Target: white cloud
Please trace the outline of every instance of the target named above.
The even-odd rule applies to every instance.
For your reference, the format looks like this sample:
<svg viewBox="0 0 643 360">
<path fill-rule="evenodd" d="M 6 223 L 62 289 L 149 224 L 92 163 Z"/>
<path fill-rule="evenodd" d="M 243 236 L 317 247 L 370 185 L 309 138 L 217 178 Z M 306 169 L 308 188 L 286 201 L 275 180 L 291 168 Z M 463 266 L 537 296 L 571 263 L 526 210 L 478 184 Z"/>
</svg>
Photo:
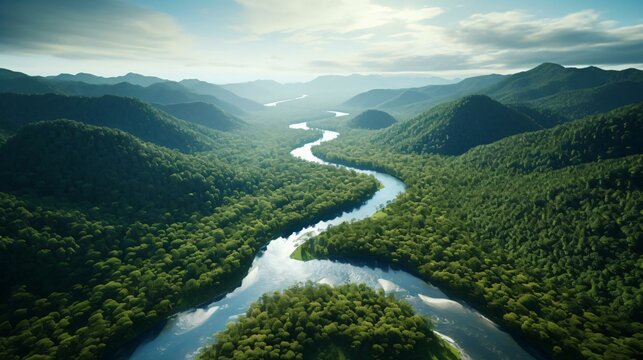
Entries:
<svg viewBox="0 0 643 360">
<path fill-rule="evenodd" d="M 369 0 L 305 0 L 284 2 L 280 0 L 237 0 L 245 9 L 245 22 L 243 29 L 255 34 L 283 33 L 290 34 L 304 34 L 296 36 L 313 36 L 309 34 L 343 34 L 355 31 L 375 28 L 395 22 L 409 23 L 423 21 L 435 17 L 444 11 L 437 7 L 410 9 L 412 8 L 398 9 L 373 3 Z"/>
<path fill-rule="evenodd" d="M 410 22 L 404 26 L 404 31 L 397 29 L 386 36 L 378 37 L 367 48 L 333 60 L 338 70 L 343 67 L 356 71 L 442 71 L 472 68 L 477 69 L 501 69 L 524 68 L 544 62 L 556 62 L 566 65 L 608 65 L 641 63 L 643 59 L 643 25 L 620 27 L 615 22 L 602 20 L 599 13 L 593 10 L 584 10 L 555 18 L 537 18 L 531 14 L 521 11 L 496 12 L 472 15 L 450 27 Z M 324 64 L 323 59 L 313 64 Z"/>
<path fill-rule="evenodd" d="M 0 2 L 0 49 L 21 53 L 38 53 L 67 58 L 108 58 L 121 59 L 126 58 L 175 57 L 193 41 L 170 16 L 156 11 L 115 0 L 90 1 L 68 0 L 27 0 L 11 2 Z"/>
</svg>

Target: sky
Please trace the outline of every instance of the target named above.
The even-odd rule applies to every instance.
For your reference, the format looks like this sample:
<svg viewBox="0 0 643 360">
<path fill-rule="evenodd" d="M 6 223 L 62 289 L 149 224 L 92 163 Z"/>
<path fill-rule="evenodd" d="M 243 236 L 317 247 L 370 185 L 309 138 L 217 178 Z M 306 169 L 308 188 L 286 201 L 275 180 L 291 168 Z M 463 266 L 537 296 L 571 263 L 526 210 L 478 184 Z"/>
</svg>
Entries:
<svg viewBox="0 0 643 360">
<path fill-rule="evenodd" d="M 551 0 L 529 1 L 419 0 L 94 0 L 0 0 L 0 67 L 35 75 L 87 72 L 103 76 L 113 76 L 134 72 L 175 80 L 196 78 L 217 83 L 270 79 L 284 82 L 309 80 L 322 74 L 391 74 L 426 75 L 456 78 L 492 73 L 509 73 L 530 68 L 544 62 L 553 62 L 568 66 L 597 66 L 616 69 L 643 66 L 643 0 Z"/>
</svg>

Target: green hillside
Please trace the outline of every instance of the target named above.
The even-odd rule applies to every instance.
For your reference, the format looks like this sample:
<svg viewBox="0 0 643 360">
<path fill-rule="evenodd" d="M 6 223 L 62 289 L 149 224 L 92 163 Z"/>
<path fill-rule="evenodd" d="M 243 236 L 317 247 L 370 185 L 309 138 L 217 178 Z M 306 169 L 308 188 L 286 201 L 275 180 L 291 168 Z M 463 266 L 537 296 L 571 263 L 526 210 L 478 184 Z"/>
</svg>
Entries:
<svg viewBox="0 0 643 360">
<path fill-rule="evenodd" d="M 268 241 L 303 225 L 334 216 L 338 212 L 361 203 L 377 190 L 377 182 L 370 177 L 331 167 L 322 167 L 294 159 L 288 152 L 295 146 L 316 137 L 315 133 L 266 131 L 269 128 L 245 129 L 244 135 L 220 134 L 225 143 L 214 151 L 187 155 L 141 141 L 118 130 L 63 120 L 25 125 L 0 148 L 2 188 L 0 192 L 0 250 L 0 334 L 0 359 L 102 358 L 160 323 L 172 314 L 234 289 L 247 272 L 255 255 Z"/>
<path fill-rule="evenodd" d="M 370 129 L 381 129 L 386 128 L 396 123 L 396 120 L 392 116 L 385 112 L 377 110 L 367 110 L 356 116 L 349 121 L 348 125 L 353 128 Z"/>
<path fill-rule="evenodd" d="M 521 172 L 544 171 L 608 159 L 616 159 L 630 155 L 643 154 L 643 103 L 623 107 L 604 114 L 596 115 L 568 123 L 546 130 L 527 133 L 507 138 L 492 144 L 473 149 L 463 156 L 464 160 L 469 161 L 472 165 L 487 166 L 494 168 L 506 166 Z"/>
<path fill-rule="evenodd" d="M 620 71 L 604 70 L 596 67 L 578 68 L 566 68 L 558 64 L 544 63 L 530 70 L 511 75 L 502 81 L 486 90 L 485 93 L 501 102 L 513 103 L 531 101 L 566 91 L 593 88 L 607 84 L 628 81 L 643 82 L 643 71 L 632 69 L 628 69 Z"/>
<path fill-rule="evenodd" d="M 369 142 L 363 134 L 350 133 L 336 141 L 316 148 L 316 154 L 326 159 L 386 169 L 409 184 L 407 194 L 383 210 L 381 216 L 348 225 L 339 225 L 304 245 L 301 251 L 318 257 L 379 259 L 412 271 L 466 299 L 509 330 L 557 359 L 625 359 L 640 358 L 643 353 L 640 344 L 642 304 L 640 300 L 642 215 L 640 209 L 643 202 L 643 154 L 641 146 L 641 103 L 548 129 L 512 136 L 492 144 L 478 147 L 459 157 L 402 154 Z"/>
<path fill-rule="evenodd" d="M 23 94 L 42 93 L 59 93 L 60 91 L 43 79 L 31 77 L 23 73 L 13 71 L 6 69 L 0 68 L 0 94 L 3 93 L 10 92 Z"/>
<path fill-rule="evenodd" d="M 229 113 L 236 115 L 244 115 L 245 111 L 234 105 L 210 95 L 195 94 L 180 84 L 173 82 L 163 82 L 155 83 L 145 87 L 124 82 L 112 85 L 106 84 L 90 84 L 79 82 L 56 82 L 56 87 L 63 93 L 72 95 L 98 97 L 108 95 L 127 97 L 133 97 L 149 103 L 170 104 L 194 102 L 206 102 L 214 105 Z"/>
<path fill-rule="evenodd" d="M 438 106 L 415 118 L 401 123 L 384 131 L 376 137 L 376 141 L 406 152 L 427 153 L 434 153 L 448 155 L 459 155 L 478 145 L 489 143 L 514 134 L 541 129 L 541 127 L 528 117 L 509 108 L 485 96 L 478 95 L 467 97 Z"/>
<path fill-rule="evenodd" d="M 216 344 L 203 349 L 198 360 L 243 358 L 248 359 L 384 359 L 459 359 L 457 353 L 434 334 L 427 319 L 415 314 L 409 304 L 377 292 L 365 285 L 344 285 L 333 288 L 327 285 L 306 285 L 289 288 L 282 292 L 265 295 L 255 302 L 238 322 L 230 324 L 226 330 L 216 335 Z M 377 330 L 371 330 L 376 321 Z"/>
<path fill-rule="evenodd" d="M 212 104 L 227 112 L 241 117 L 246 113 L 241 107 L 250 106 L 250 110 L 256 110 L 258 105 L 246 99 L 241 98 L 222 89 L 224 93 L 232 103 L 211 95 L 193 92 L 179 82 L 167 81 L 153 77 L 148 77 L 136 74 L 128 74 L 121 77 L 107 78 L 99 77 L 91 74 L 63 75 L 55 77 L 39 77 L 4 69 L 0 69 L 0 93 L 41 94 L 48 94 L 52 93 L 79 96 L 98 97 L 109 95 L 123 97 L 132 97 L 150 103 L 168 104 L 198 102 L 204 102 Z"/>
<path fill-rule="evenodd" d="M 244 179 L 222 163 L 211 160 L 206 163 L 166 149 L 142 142 L 138 139 L 119 130 L 87 125 L 69 120 L 57 120 L 30 124 L 23 127 L 0 148 L 0 173 L 3 179 L 0 191 L 27 194 L 38 197 L 53 197 L 63 201 L 80 203 L 89 208 L 94 206 L 109 207 L 118 204 L 114 211 L 127 212 L 128 207 L 132 211 L 161 214 L 166 211 L 175 212 L 179 209 L 184 213 L 202 212 L 207 213 L 220 204 L 224 196 L 230 194 L 231 190 L 242 188 Z"/>
<path fill-rule="evenodd" d="M 57 95 L 51 94 L 37 95 L 0 94 L 0 128 L 14 131 L 24 125 L 32 122 L 64 118 L 78 121 L 93 125 L 116 128 L 130 133 L 146 141 L 187 152 L 204 150 L 209 148 L 212 140 L 200 134 L 185 123 L 147 104 L 135 99 L 110 96 L 105 96 L 97 98 Z"/>
<path fill-rule="evenodd" d="M 243 121 L 225 112 L 211 104 L 199 102 L 193 103 L 185 103 L 166 105 L 156 105 L 156 107 L 169 114 L 183 120 L 208 127 L 214 129 L 224 131 L 230 131 L 244 124 Z"/>
<path fill-rule="evenodd" d="M 506 105 L 518 105 L 527 111 L 551 112 L 556 114 L 540 124 L 549 127 L 581 117 L 611 110 L 618 107 L 643 101 L 643 70 L 629 69 L 619 71 L 605 70 L 596 67 L 578 68 L 567 68 L 553 63 L 544 63 L 530 70 L 510 75 L 490 75 L 474 77 L 463 80 L 456 84 L 425 86 L 427 87 L 392 90 L 374 90 L 360 94 L 348 100 L 345 105 L 357 108 L 375 108 L 406 116 L 413 116 L 441 103 L 472 94 L 484 94 Z"/>
<path fill-rule="evenodd" d="M 239 96 L 221 86 L 196 79 L 186 79 L 179 82 L 182 85 L 191 91 L 197 94 L 209 95 L 217 97 L 219 99 L 234 105 L 246 111 L 256 111 L 264 109 L 263 105 L 251 100 Z"/>
</svg>

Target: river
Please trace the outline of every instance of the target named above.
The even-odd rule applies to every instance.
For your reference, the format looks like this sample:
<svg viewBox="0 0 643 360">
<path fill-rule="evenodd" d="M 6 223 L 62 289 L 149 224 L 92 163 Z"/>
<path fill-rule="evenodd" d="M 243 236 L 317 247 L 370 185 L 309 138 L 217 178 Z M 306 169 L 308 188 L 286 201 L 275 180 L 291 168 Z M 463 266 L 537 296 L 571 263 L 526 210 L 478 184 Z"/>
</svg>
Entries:
<svg viewBox="0 0 643 360">
<path fill-rule="evenodd" d="M 290 255 L 298 245 L 334 225 L 344 222 L 367 218 L 396 197 L 405 190 L 405 184 L 393 177 L 379 172 L 350 168 L 358 172 L 374 176 L 383 186 L 364 205 L 328 221 L 322 221 L 293 233 L 287 237 L 280 237 L 271 241 L 264 250 L 257 254 L 249 271 L 239 287 L 221 299 L 199 308 L 177 314 L 168 319 L 166 325 L 156 336 L 141 343 L 132 354 L 131 359 L 192 359 L 202 347 L 212 342 L 214 333 L 225 328 L 225 324 L 245 313 L 250 304 L 264 293 L 282 290 L 297 283 L 308 281 L 333 285 L 347 283 L 364 283 L 374 288 L 379 288 L 409 302 L 417 312 L 432 318 L 439 335 L 456 346 L 467 359 L 535 359 L 510 336 L 494 323 L 467 305 L 451 300 L 438 288 L 404 271 L 324 260 L 299 261 L 291 259 Z M 300 159 L 324 165 L 341 166 L 328 163 L 314 156 L 311 151 L 311 147 L 338 137 L 340 133 L 324 130 L 322 138 L 292 150 L 291 154 Z M 292 124 L 291 129 L 310 130 L 306 123 Z"/>
</svg>

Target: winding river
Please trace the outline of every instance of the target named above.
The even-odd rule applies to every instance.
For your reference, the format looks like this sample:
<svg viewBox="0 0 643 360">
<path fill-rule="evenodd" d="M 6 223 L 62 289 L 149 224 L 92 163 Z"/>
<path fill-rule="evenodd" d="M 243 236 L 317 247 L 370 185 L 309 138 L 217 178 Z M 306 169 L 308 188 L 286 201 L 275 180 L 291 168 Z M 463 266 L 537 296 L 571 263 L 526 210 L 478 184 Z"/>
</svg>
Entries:
<svg viewBox="0 0 643 360">
<path fill-rule="evenodd" d="M 163 329 L 152 339 L 142 342 L 132 354 L 131 359 L 189 359 L 194 357 L 203 346 L 212 342 L 214 333 L 225 328 L 225 324 L 245 313 L 250 304 L 264 293 L 281 290 L 297 283 L 308 281 L 333 285 L 352 282 L 363 283 L 375 288 L 379 288 L 409 302 L 417 312 L 429 316 L 434 320 L 435 328 L 439 335 L 456 346 L 463 354 L 463 358 L 478 359 L 535 359 L 494 323 L 467 305 L 451 300 L 438 288 L 406 272 L 392 269 L 356 265 L 325 260 L 299 261 L 291 259 L 290 255 L 298 245 L 310 238 L 339 223 L 367 218 L 396 197 L 405 190 L 405 185 L 396 178 L 380 172 L 348 168 L 375 177 L 384 185 L 364 205 L 328 221 L 322 221 L 302 229 L 288 236 L 272 240 L 265 250 L 256 255 L 251 268 L 239 287 L 221 299 L 206 306 L 177 314 L 170 318 Z M 314 156 L 311 151 L 311 147 L 338 137 L 340 133 L 324 130 L 322 138 L 292 150 L 291 154 L 300 159 L 324 165 L 332 165 Z M 310 130 L 306 123 L 290 125 L 290 129 Z"/>
</svg>

